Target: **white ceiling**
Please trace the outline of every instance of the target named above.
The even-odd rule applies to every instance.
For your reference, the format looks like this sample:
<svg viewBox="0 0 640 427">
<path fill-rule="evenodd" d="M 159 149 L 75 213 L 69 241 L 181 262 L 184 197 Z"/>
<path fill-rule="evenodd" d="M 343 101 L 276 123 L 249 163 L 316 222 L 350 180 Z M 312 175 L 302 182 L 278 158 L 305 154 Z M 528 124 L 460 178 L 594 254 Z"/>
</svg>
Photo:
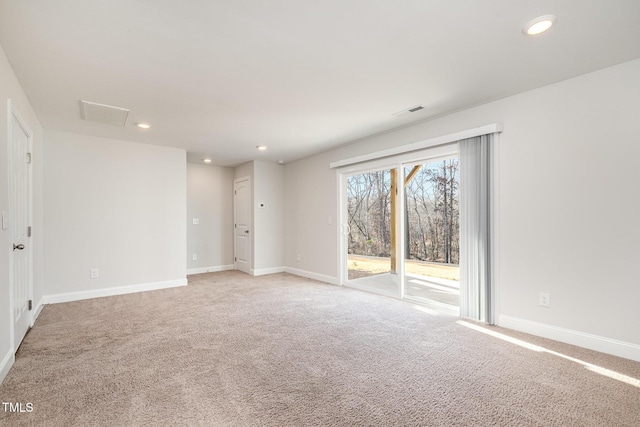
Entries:
<svg viewBox="0 0 640 427">
<path fill-rule="evenodd" d="M 640 57 L 640 0 L 325 0 L 73 0 L 0 0 L 0 42 L 44 128 L 185 148 L 193 161 L 210 155 L 218 165 L 233 165 L 254 159 L 289 161 L 367 136 L 541 86 Z M 126 128 L 81 120 L 79 100 L 131 109 Z M 543 14 L 556 14 L 558 23 L 548 32 L 536 37 L 523 36 L 523 24 Z M 393 113 L 423 103 L 425 110 L 397 118 Z M 145 132 L 134 125 L 144 120 L 154 126 Z M 268 145 L 268 151 L 258 152 L 256 145 Z"/>
</svg>

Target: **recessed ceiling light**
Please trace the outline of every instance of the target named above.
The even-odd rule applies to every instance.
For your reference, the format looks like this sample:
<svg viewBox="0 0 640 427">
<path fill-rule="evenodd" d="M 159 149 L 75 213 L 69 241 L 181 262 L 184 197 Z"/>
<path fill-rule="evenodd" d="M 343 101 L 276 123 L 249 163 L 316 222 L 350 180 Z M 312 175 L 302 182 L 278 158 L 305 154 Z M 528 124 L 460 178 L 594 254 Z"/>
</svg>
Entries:
<svg viewBox="0 0 640 427">
<path fill-rule="evenodd" d="M 257 149 L 261 151 L 265 151 L 267 148 L 267 146 L 261 145 L 255 147 L 257 148 Z"/>
<path fill-rule="evenodd" d="M 203 161 L 205 163 L 210 163 L 213 161 L 209 158 L 204 158 Z"/>
<path fill-rule="evenodd" d="M 530 21 L 525 25 L 523 29 L 523 33 L 527 35 L 537 35 L 542 33 L 548 30 L 555 22 L 557 18 L 553 15 L 544 15 Z"/>
<path fill-rule="evenodd" d="M 150 124 L 146 123 L 136 123 L 137 126 L 142 129 L 148 129 L 152 126 Z"/>
</svg>

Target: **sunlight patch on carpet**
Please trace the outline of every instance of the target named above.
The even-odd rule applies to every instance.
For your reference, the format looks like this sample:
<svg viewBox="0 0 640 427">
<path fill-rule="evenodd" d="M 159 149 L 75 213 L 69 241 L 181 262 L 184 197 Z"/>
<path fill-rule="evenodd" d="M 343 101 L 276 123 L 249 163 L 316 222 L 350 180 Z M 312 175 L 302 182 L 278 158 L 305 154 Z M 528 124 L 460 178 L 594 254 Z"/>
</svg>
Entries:
<svg viewBox="0 0 640 427">
<path fill-rule="evenodd" d="M 460 325 L 491 336 L 520 346 L 536 352 L 544 352 L 556 356 L 583 366 L 587 369 L 591 371 L 618 381 L 640 388 L 640 379 L 634 378 L 624 374 L 596 365 L 584 361 L 555 351 L 517 339 L 495 331 L 488 330 L 480 326 L 461 320 L 455 322 Z"/>
</svg>

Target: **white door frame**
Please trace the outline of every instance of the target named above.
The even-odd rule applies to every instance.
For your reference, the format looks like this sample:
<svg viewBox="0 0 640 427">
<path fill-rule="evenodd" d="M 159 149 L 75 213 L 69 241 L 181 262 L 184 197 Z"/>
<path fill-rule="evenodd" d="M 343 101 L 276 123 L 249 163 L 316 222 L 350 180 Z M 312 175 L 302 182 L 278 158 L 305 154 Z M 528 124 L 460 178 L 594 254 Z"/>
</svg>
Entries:
<svg viewBox="0 0 640 427">
<path fill-rule="evenodd" d="M 9 203 L 9 212 L 14 212 L 15 195 L 13 188 L 13 136 L 16 129 L 14 129 L 14 119 L 28 138 L 27 147 L 28 152 L 32 154 L 33 142 L 33 134 L 13 105 L 10 98 L 7 103 L 8 163 Z M 14 286 L 14 251 L 12 250 L 10 255 L 9 264 L 10 314 L 11 324 L 10 337 L 13 348 L 13 353 L 16 352 L 19 344 L 16 344 L 15 315 Z M 31 167 L 27 167 L 27 190 L 28 194 L 27 199 L 27 219 L 26 223 L 31 227 L 33 216 L 33 172 Z M 29 243 L 26 247 L 29 266 L 28 275 L 28 299 L 33 302 L 33 240 L 29 238 Z M 12 241 L 13 241 L 14 229 L 17 223 L 16 218 L 10 218 L 10 223 L 9 227 Z M 27 314 L 29 327 L 33 326 L 34 318 L 34 312 L 32 309 Z"/>
<path fill-rule="evenodd" d="M 238 178 L 234 180 L 234 213 L 233 217 L 234 221 L 234 231 L 233 229 L 234 237 L 233 239 L 234 243 L 234 269 L 245 272 L 248 274 L 252 274 L 253 270 L 251 266 L 253 261 L 253 238 L 252 234 L 253 214 L 253 200 L 251 184 L 251 176 L 243 176 L 245 177 Z M 248 250 L 248 264 L 246 270 L 237 268 L 239 267 L 237 259 L 238 251 L 237 226 L 237 217 L 238 211 L 236 191 L 238 187 L 238 184 L 246 181 L 250 191 L 249 202 L 249 213 L 248 211 L 249 218 L 247 231 L 250 236 L 250 242 Z"/>
</svg>

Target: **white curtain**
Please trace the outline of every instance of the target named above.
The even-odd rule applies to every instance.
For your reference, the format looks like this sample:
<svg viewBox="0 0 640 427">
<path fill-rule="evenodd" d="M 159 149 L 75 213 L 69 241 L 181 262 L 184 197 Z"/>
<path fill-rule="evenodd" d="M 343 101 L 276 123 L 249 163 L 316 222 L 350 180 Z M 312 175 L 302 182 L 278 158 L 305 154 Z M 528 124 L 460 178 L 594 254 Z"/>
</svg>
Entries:
<svg viewBox="0 0 640 427">
<path fill-rule="evenodd" d="M 494 134 L 489 134 L 459 141 L 460 157 L 460 310 L 461 316 L 495 325 L 494 300 L 494 294 L 491 267 L 491 153 Z"/>
</svg>

